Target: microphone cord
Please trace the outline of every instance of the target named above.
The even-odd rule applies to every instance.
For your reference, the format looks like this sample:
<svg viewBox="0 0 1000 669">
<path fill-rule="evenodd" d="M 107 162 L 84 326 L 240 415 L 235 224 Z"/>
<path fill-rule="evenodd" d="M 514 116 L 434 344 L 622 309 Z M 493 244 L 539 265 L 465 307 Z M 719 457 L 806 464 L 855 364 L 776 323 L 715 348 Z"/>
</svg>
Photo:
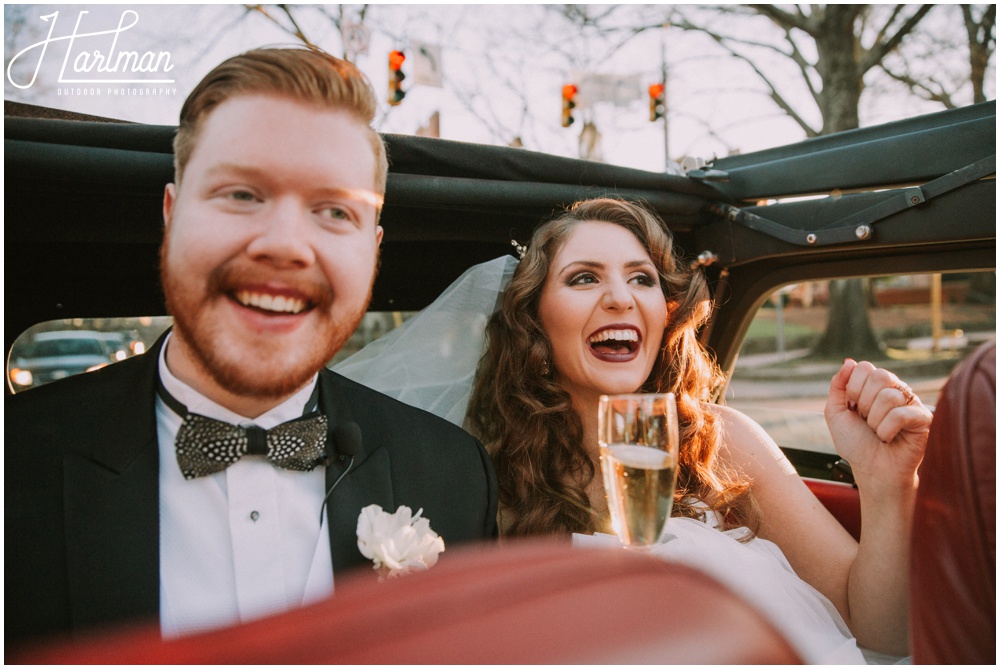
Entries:
<svg viewBox="0 0 1000 669">
<path fill-rule="evenodd" d="M 347 467 L 331 486 L 324 497 L 323 501 L 321 505 L 321 510 L 319 519 L 321 527 L 322 525 L 328 499 L 333 491 L 343 478 L 347 475 L 354 463 L 355 456 L 351 454 Z"/>
</svg>

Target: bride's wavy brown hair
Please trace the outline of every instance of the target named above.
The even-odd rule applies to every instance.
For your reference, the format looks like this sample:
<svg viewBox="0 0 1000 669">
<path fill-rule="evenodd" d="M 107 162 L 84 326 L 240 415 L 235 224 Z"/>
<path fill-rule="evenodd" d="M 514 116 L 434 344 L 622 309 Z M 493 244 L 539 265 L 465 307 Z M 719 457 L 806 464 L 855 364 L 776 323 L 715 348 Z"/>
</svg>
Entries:
<svg viewBox="0 0 1000 669">
<path fill-rule="evenodd" d="M 641 391 L 676 393 L 681 439 L 678 476 L 673 515 L 697 517 L 704 511 L 692 502 L 699 500 L 720 514 L 726 527 L 744 526 L 756 532 L 760 515 L 750 494 L 749 483 L 742 475 L 724 468 L 717 455 L 722 441 L 717 415 L 705 406 L 725 378 L 696 335 L 712 311 L 707 283 L 702 272 L 686 268 L 675 253 L 671 233 L 657 216 L 638 204 L 606 198 L 579 202 L 536 229 L 525 253 L 486 328 L 486 349 L 480 361 L 468 409 L 467 426 L 489 450 L 497 473 L 503 534 L 510 536 L 595 532 L 599 525 L 585 492 L 597 471 L 583 444 L 583 428 L 567 394 L 546 371 L 552 348 L 539 320 L 539 300 L 552 260 L 578 222 L 591 221 L 614 223 L 632 232 L 655 263 L 669 314 L 662 349 Z"/>
</svg>

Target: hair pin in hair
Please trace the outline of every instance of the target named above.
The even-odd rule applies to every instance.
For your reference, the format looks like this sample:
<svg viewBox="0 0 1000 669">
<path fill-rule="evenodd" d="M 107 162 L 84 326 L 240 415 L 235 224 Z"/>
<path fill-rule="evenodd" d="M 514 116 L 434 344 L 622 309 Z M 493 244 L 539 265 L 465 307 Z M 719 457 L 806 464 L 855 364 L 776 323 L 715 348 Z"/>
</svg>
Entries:
<svg viewBox="0 0 1000 669">
<path fill-rule="evenodd" d="M 519 243 L 515 240 L 511 238 L 511 244 L 515 249 L 518 255 L 519 259 L 523 260 L 528 247 Z"/>
<path fill-rule="evenodd" d="M 711 265 L 718 261 L 718 256 L 714 253 L 708 250 L 705 250 L 699 254 L 695 260 L 690 263 L 690 269 L 694 270 L 700 267 L 706 267 Z"/>
</svg>

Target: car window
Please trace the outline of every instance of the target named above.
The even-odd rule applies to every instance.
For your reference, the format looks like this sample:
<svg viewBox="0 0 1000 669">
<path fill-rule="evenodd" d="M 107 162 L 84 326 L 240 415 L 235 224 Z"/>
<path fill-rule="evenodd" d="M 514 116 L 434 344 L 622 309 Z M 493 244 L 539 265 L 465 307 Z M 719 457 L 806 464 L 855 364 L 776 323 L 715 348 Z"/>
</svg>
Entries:
<svg viewBox="0 0 1000 669">
<path fill-rule="evenodd" d="M 822 414 L 831 378 L 844 360 L 816 354 L 820 340 L 826 333 L 830 317 L 830 281 L 786 285 L 769 296 L 760 307 L 745 336 L 726 395 L 726 403 L 754 418 L 790 455 L 802 474 L 829 478 L 829 465 L 837 457 Z M 873 276 L 862 279 L 866 297 L 865 307 L 880 352 L 870 358 L 874 363 L 892 371 L 911 386 L 925 404 L 932 406 L 953 368 L 984 341 L 995 337 L 995 272 L 942 275 Z M 850 356 L 858 360 L 866 357 L 859 354 Z"/>
</svg>

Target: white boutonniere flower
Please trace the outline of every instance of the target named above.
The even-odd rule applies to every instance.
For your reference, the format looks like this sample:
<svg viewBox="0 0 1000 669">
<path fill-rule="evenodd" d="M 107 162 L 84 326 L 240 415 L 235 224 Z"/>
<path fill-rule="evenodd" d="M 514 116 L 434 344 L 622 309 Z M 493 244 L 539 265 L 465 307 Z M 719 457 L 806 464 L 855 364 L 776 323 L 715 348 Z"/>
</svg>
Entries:
<svg viewBox="0 0 1000 669">
<path fill-rule="evenodd" d="M 394 514 L 387 513 L 378 505 L 373 504 L 362 509 L 357 526 L 358 545 L 360 552 L 374 562 L 374 569 L 378 571 L 380 581 L 413 571 L 423 571 L 437 563 L 439 553 L 445 549 L 443 540 L 430 527 L 428 519 L 421 517 L 422 508 L 413 516 L 408 506 L 400 506 Z"/>
</svg>

